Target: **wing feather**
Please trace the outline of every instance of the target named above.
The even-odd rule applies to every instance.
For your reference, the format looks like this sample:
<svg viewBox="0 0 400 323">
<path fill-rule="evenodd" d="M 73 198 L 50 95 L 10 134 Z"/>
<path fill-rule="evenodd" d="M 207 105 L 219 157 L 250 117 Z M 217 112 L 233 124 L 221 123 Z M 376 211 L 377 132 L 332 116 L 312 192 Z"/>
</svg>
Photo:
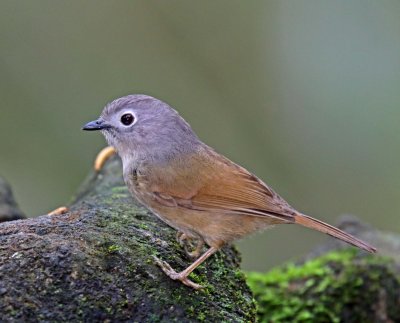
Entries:
<svg viewBox="0 0 400 323">
<path fill-rule="evenodd" d="M 219 213 L 243 214 L 257 216 L 269 216 L 287 222 L 293 222 L 295 211 L 276 193 L 258 178 L 246 170 L 213 151 L 208 150 L 190 159 L 190 164 L 186 159 L 184 164 L 178 165 L 170 165 L 171 169 L 180 169 L 179 175 L 172 171 L 160 169 L 159 179 L 153 190 L 157 199 L 166 198 L 165 205 L 175 206 Z M 190 188 L 183 191 L 174 188 L 183 187 Z M 153 171 L 153 179 L 157 171 Z"/>
</svg>

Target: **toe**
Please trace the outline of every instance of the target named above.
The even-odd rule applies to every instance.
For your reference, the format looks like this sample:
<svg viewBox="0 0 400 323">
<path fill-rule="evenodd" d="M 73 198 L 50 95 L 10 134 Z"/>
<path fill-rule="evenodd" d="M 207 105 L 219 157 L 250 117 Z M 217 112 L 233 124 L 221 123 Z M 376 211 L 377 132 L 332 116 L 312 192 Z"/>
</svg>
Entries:
<svg viewBox="0 0 400 323">
<path fill-rule="evenodd" d="M 187 235 L 186 234 L 182 232 L 178 232 L 176 236 L 176 239 L 177 241 L 180 245 L 182 248 L 185 244 L 185 240 L 187 239 Z"/>
<path fill-rule="evenodd" d="M 163 261 L 155 256 L 153 256 L 154 259 L 156 264 L 163 270 L 165 274 L 167 274 L 170 278 L 175 279 L 177 279 L 173 277 L 178 274 L 176 272 L 167 262 Z"/>
<path fill-rule="evenodd" d="M 197 284 L 190 280 L 186 277 L 187 278 L 181 279 L 181 282 L 187 286 L 191 287 L 196 290 L 199 290 L 204 289 L 204 286 Z"/>
<path fill-rule="evenodd" d="M 184 272 L 177 273 L 167 262 L 163 261 L 154 255 L 153 258 L 156 264 L 157 265 L 162 269 L 165 274 L 173 280 L 178 280 L 180 281 L 187 286 L 188 286 L 196 290 L 199 290 L 204 288 L 204 287 L 191 281 Z"/>
<path fill-rule="evenodd" d="M 200 256 L 200 252 L 196 250 L 195 251 L 189 252 L 187 254 L 190 259 L 196 259 Z"/>
</svg>

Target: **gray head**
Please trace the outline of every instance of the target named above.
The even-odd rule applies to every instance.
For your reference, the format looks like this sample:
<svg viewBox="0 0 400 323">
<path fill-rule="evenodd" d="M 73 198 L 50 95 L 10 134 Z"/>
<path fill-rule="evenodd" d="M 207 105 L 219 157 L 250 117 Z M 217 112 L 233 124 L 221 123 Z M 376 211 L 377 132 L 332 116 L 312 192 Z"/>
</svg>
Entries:
<svg viewBox="0 0 400 323">
<path fill-rule="evenodd" d="M 101 130 L 109 145 L 114 147 L 124 161 L 130 161 L 140 159 L 161 161 L 172 158 L 178 154 L 193 151 L 200 143 L 198 139 L 187 122 L 173 109 L 165 103 L 155 98 L 145 95 L 130 95 L 117 99 L 106 105 L 99 119 L 88 123 L 83 128 L 83 130 Z"/>
</svg>

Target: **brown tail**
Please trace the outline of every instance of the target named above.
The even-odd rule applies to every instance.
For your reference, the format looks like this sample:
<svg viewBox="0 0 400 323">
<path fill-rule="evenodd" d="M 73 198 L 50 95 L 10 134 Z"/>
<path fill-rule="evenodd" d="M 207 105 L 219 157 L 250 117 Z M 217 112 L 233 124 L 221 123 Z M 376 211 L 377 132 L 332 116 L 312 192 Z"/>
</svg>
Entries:
<svg viewBox="0 0 400 323">
<path fill-rule="evenodd" d="M 295 215 L 295 223 L 302 225 L 309 228 L 314 229 L 327 234 L 344 241 L 352 245 L 360 248 L 372 253 L 376 253 L 376 249 L 368 244 L 341 230 L 335 227 L 313 218 L 305 215 Z"/>
</svg>

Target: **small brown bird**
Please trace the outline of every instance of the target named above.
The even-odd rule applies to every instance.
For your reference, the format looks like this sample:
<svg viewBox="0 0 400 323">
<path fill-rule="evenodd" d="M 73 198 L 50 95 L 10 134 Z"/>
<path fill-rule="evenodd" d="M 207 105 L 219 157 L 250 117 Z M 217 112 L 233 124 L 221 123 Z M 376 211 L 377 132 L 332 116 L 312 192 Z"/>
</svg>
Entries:
<svg viewBox="0 0 400 323">
<path fill-rule="evenodd" d="M 277 224 L 298 224 L 323 232 L 369 252 L 376 252 L 375 248 L 360 240 L 328 224 L 298 212 L 261 180 L 242 167 L 227 159 L 199 140 L 189 125 L 177 112 L 164 102 L 146 95 L 129 95 L 113 101 L 106 106 L 98 120 L 90 122 L 84 126 L 83 130 L 101 130 L 109 144 L 116 149 L 122 160 L 124 179 L 132 195 L 165 222 L 177 230 L 180 241 L 198 242 L 196 248 L 190 255 L 198 257 L 189 267 L 178 273 L 167 263 L 157 259 L 157 263 L 169 277 L 196 289 L 203 287 L 188 279 L 189 274 L 204 261 L 226 244 L 255 232 Z M 210 247 L 204 254 L 200 255 L 204 242 Z"/>
</svg>

